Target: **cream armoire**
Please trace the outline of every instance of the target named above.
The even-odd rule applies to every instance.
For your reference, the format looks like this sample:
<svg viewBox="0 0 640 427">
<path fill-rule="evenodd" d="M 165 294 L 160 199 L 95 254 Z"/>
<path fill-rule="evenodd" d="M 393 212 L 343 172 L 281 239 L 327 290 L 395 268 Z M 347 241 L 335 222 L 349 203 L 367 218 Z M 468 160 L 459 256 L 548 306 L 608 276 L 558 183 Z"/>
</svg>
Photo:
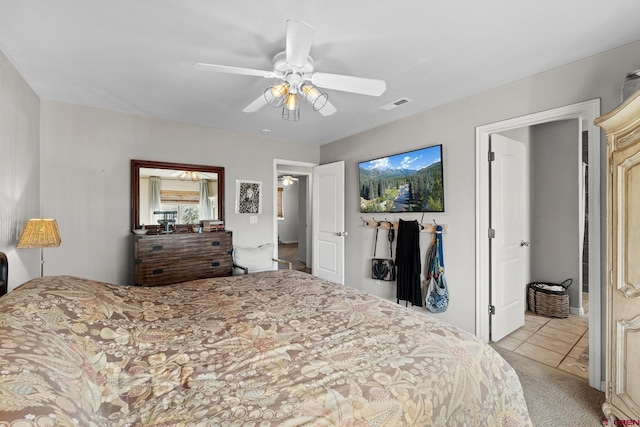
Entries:
<svg viewBox="0 0 640 427">
<path fill-rule="evenodd" d="M 614 110 L 596 119 L 595 123 L 605 131 L 607 143 L 607 261 L 606 319 L 606 401 L 603 405 L 603 410 L 609 421 L 620 420 L 640 420 L 640 90 Z"/>
</svg>

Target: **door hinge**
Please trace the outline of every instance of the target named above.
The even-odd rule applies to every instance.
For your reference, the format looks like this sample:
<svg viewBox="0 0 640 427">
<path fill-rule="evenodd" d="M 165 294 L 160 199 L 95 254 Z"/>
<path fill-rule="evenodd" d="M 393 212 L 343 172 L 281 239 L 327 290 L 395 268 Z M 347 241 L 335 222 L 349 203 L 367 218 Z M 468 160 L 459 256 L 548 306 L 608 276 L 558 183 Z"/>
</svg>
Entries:
<svg viewBox="0 0 640 427">
<path fill-rule="evenodd" d="M 491 151 L 489 151 L 488 154 L 488 160 L 489 162 L 494 161 L 495 161 L 495 152 Z"/>
<path fill-rule="evenodd" d="M 489 314 L 491 315 L 495 315 L 495 306 L 493 305 L 489 305 L 488 308 Z"/>
<path fill-rule="evenodd" d="M 489 230 L 488 228 L 488 237 L 491 238 L 495 238 L 495 229 L 490 228 Z"/>
</svg>

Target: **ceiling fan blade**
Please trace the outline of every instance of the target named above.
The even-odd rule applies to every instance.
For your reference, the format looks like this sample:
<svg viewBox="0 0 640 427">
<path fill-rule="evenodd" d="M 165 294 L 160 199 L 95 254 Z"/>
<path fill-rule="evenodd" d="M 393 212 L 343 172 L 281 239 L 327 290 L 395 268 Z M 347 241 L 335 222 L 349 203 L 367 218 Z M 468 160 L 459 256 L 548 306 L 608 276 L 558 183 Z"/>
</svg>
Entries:
<svg viewBox="0 0 640 427">
<path fill-rule="evenodd" d="M 311 81 L 314 85 L 324 88 L 373 96 L 379 96 L 386 91 L 386 83 L 382 80 L 357 77 L 317 72 L 312 74 Z"/>
<path fill-rule="evenodd" d="M 324 107 L 319 110 L 319 113 L 323 115 L 324 116 L 329 116 L 334 114 L 337 110 L 335 106 L 328 101 L 327 101 L 324 106 Z"/>
<path fill-rule="evenodd" d="M 307 62 L 314 34 L 314 28 L 305 22 L 303 21 L 298 21 L 288 20 L 286 24 L 286 62 L 292 66 L 298 68 L 303 68 Z"/>
<path fill-rule="evenodd" d="M 248 113 L 256 112 L 266 105 L 268 104 L 264 95 L 260 95 L 259 97 L 246 107 L 242 111 Z"/>
<path fill-rule="evenodd" d="M 253 76 L 258 76 L 268 78 L 274 78 L 279 76 L 272 71 L 268 71 L 236 67 L 219 65 L 213 64 L 201 63 L 197 63 L 192 66 L 197 69 L 202 70 L 218 72 L 230 74 L 246 75 Z"/>
</svg>

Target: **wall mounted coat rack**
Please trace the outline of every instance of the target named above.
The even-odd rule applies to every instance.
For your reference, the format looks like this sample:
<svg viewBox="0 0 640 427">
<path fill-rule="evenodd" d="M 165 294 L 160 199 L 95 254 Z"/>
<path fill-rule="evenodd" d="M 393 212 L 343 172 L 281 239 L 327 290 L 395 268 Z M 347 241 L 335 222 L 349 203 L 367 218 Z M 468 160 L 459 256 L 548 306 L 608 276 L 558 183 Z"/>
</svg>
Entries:
<svg viewBox="0 0 640 427">
<path fill-rule="evenodd" d="M 388 229 L 392 228 L 396 230 L 398 229 L 398 221 L 394 221 L 370 219 L 365 219 L 361 217 L 363 222 L 363 226 L 369 228 Z M 438 225 L 442 226 L 442 233 L 447 233 L 447 226 L 444 224 L 438 224 L 434 222 L 432 223 L 419 223 L 422 232 L 435 233 Z"/>
</svg>

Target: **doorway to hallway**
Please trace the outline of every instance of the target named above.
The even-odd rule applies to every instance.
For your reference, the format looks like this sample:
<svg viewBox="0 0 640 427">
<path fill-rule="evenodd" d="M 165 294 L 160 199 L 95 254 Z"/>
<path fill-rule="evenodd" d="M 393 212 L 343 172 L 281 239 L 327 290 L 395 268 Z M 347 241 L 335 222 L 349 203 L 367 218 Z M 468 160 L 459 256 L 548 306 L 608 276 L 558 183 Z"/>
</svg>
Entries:
<svg viewBox="0 0 640 427">
<path fill-rule="evenodd" d="M 483 341 L 488 342 L 490 338 L 490 294 L 491 278 L 489 232 L 490 226 L 488 156 L 490 135 L 534 125 L 576 118 L 582 135 L 582 131 L 588 131 L 590 136 L 589 141 L 588 163 L 592 165 L 600 165 L 600 131 L 592 124 L 599 113 L 599 99 L 585 102 L 486 125 L 476 128 L 476 292 L 476 333 Z M 593 284 L 601 283 L 600 207 L 600 167 L 588 168 L 588 191 L 589 195 L 588 206 L 591 217 L 588 226 L 590 240 L 588 250 L 589 268 L 588 281 Z M 601 364 L 602 359 L 600 325 L 601 321 L 600 286 L 592 286 L 589 301 L 589 343 L 589 382 L 592 387 L 602 389 Z"/>
</svg>

